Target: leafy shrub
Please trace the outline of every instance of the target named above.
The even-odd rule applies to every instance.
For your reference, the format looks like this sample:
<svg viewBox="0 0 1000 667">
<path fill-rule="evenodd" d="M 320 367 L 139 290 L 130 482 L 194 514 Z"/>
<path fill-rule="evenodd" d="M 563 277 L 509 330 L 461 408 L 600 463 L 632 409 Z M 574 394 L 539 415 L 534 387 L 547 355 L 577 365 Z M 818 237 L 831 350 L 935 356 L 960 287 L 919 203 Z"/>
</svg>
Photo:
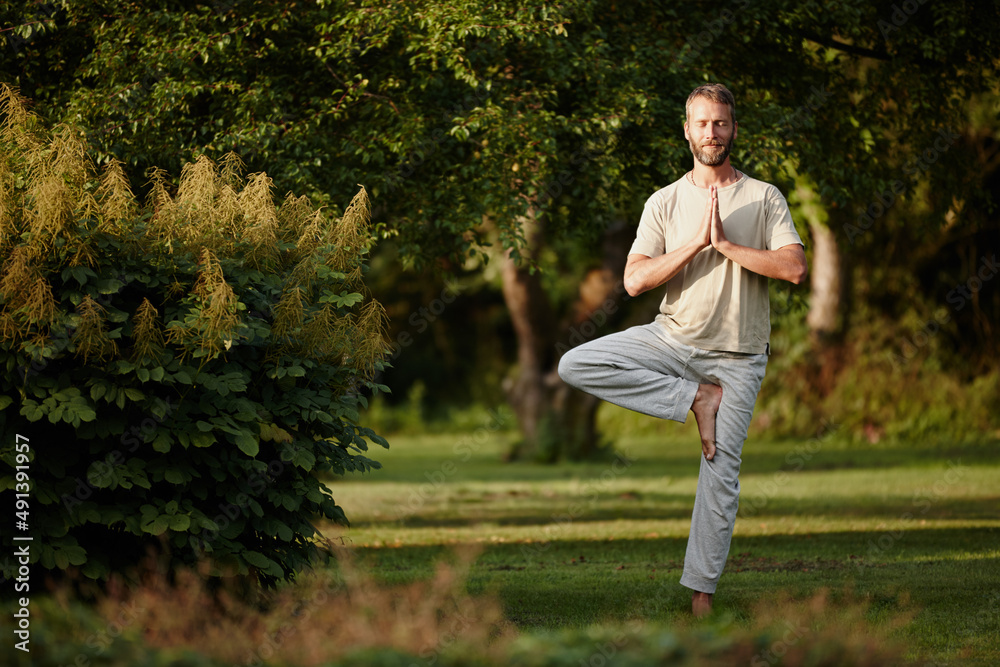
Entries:
<svg viewBox="0 0 1000 667">
<path fill-rule="evenodd" d="M 230 153 L 220 167 L 204 156 L 183 168 L 175 194 L 169 192 L 166 174 L 153 171 L 147 204 L 136 201 L 118 163 L 112 161 L 98 178 L 77 132 L 65 125 L 46 132 L 12 89 L 0 88 L 0 258 L 0 459 L 4 460 L 0 489 L 14 488 L 15 433 L 28 438 L 32 449 L 30 515 L 33 561 L 50 570 L 79 566 L 87 577 L 102 578 L 135 564 L 149 547 L 168 550 L 178 562 L 192 563 L 206 555 L 221 570 L 255 574 L 267 583 L 291 576 L 319 552 L 315 518 L 348 521 L 318 476 L 378 468 L 366 455 L 369 440 L 387 447 L 386 441 L 358 423 L 363 388 L 384 389 L 371 380 L 383 364 L 385 315 L 380 305 L 367 296 L 362 277 L 370 242 L 368 202 L 363 188 L 338 220 L 290 194 L 278 207 L 272 200 L 272 183 L 264 173 L 242 177 L 240 160 Z"/>
<path fill-rule="evenodd" d="M 939 333 L 927 324 L 937 320 L 916 310 L 897 321 L 861 306 L 856 316 L 860 323 L 852 327 L 852 336 L 842 344 L 843 366 L 821 393 L 813 385 L 818 372 L 815 359 L 806 354 L 773 357 L 758 402 L 752 432 L 812 437 L 828 422 L 836 423 L 841 434 L 862 445 L 878 444 L 937 443 L 947 447 L 961 441 L 995 438 L 1000 428 L 1000 413 L 995 409 L 1000 397 L 1000 368 L 994 362 L 972 370 L 962 364 L 948 342 L 953 339 L 943 326 Z"/>
</svg>

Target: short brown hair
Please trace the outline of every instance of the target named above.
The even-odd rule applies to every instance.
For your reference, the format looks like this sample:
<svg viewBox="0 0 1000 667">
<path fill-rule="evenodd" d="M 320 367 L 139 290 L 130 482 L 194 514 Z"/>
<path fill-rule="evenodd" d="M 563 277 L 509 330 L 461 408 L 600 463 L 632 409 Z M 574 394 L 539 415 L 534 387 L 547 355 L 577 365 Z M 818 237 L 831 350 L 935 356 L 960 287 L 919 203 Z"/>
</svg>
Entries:
<svg viewBox="0 0 1000 667">
<path fill-rule="evenodd" d="M 735 123 L 735 99 L 731 91 L 724 85 L 720 83 L 713 83 L 700 86 L 693 90 L 687 99 L 685 107 L 686 117 L 690 119 L 690 107 L 693 101 L 698 97 L 704 97 L 716 103 L 725 104 L 728 106 L 731 114 L 731 120 Z"/>
</svg>

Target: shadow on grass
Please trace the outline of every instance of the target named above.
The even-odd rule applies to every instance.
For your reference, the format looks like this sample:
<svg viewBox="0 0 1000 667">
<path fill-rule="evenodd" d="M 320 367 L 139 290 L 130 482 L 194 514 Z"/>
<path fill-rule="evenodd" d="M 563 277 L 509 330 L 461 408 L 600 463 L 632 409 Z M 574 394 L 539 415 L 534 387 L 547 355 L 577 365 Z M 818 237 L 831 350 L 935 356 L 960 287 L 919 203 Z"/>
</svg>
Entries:
<svg viewBox="0 0 1000 667">
<path fill-rule="evenodd" d="M 506 463 L 479 456 L 471 460 L 447 455 L 448 448 L 440 448 L 441 456 L 413 455 L 385 456 L 383 466 L 370 481 L 424 483 L 445 471 L 450 482 L 537 482 L 597 478 L 609 471 L 616 476 L 636 479 L 697 477 L 700 464 L 700 446 L 697 442 L 664 441 L 662 448 L 652 447 L 647 443 L 639 447 L 624 447 L 620 453 L 627 458 L 627 466 L 615 461 L 599 462 L 566 462 L 550 465 L 521 462 Z M 873 446 L 850 445 L 838 441 L 822 442 L 807 439 L 771 441 L 756 441 L 752 439 L 745 444 L 742 454 L 741 475 L 772 474 L 781 471 L 793 474 L 801 472 L 842 470 L 888 470 L 901 467 L 914 468 L 941 466 L 960 461 L 966 465 L 1000 464 L 1000 444 L 996 441 L 967 442 L 944 446 Z M 362 478 L 349 475 L 342 480 L 350 481 Z"/>
<path fill-rule="evenodd" d="M 675 493 L 626 492 L 598 495 L 595 500 L 586 495 L 556 494 L 518 499 L 514 506 L 506 507 L 488 500 L 465 503 L 451 496 L 442 511 L 448 515 L 436 515 L 434 507 L 422 507 L 421 512 L 402 516 L 388 525 L 384 520 L 356 521 L 351 524 L 357 529 L 383 527 L 389 525 L 408 528 L 469 528 L 484 524 L 507 527 L 516 526 L 538 526 L 541 530 L 573 520 L 587 523 L 627 520 L 644 521 L 690 519 L 695 495 L 691 492 Z M 737 522 L 763 522 L 784 518 L 861 519 L 883 518 L 888 521 L 918 522 L 930 520 L 993 520 L 997 518 L 996 507 L 1000 506 L 1000 496 L 965 498 L 936 498 L 928 494 L 892 495 L 860 495 L 849 497 L 817 497 L 799 498 L 757 495 L 744 489 Z"/>
<path fill-rule="evenodd" d="M 826 533 L 807 536 L 771 535 L 733 538 L 726 574 L 745 572 L 834 572 L 859 578 L 872 577 L 885 578 L 884 570 L 901 568 L 922 571 L 945 563 L 975 577 L 991 577 L 994 582 L 1000 577 L 1000 554 L 997 550 L 999 531 L 989 528 L 896 531 L 866 531 Z M 553 573 L 606 569 L 605 575 L 636 567 L 664 572 L 679 571 L 683 563 L 687 538 L 613 539 L 615 540 L 557 540 L 532 542 L 480 544 L 484 549 L 477 560 L 475 570 L 511 573 L 549 571 Z M 385 547 L 365 547 L 355 550 L 362 560 L 370 561 L 376 571 L 393 577 L 419 578 L 421 572 L 430 573 L 435 562 L 448 555 L 454 545 Z"/>
<path fill-rule="evenodd" d="M 718 605 L 740 616 L 761 599 L 785 590 L 797 595 L 810 595 L 825 587 L 835 590 L 852 589 L 877 601 L 907 590 L 918 608 L 928 608 L 928 618 L 961 628 L 967 614 L 993 613 L 989 596 L 1000 576 L 1000 552 L 997 548 L 1000 530 L 984 528 L 950 529 L 935 528 L 894 532 L 868 531 L 826 533 L 807 536 L 772 535 L 735 538 L 717 596 Z M 554 628 L 641 617 L 651 619 L 684 616 L 690 608 L 690 591 L 678 585 L 687 541 L 683 537 L 650 539 L 578 540 L 479 544 L 483 549 L 472 568 L 468 582 L 470 593 L 493 592 L 503 601 L 506 616 L 519 626 Z M 377 576 L 395 584 L 428 578 L 440 560 L 449 558 L 450 547 L 436 545 L 356 549 L 360 559 L 369 563 Z M 995 615 L 987 622 L 997 625 Z"/>
</svg>

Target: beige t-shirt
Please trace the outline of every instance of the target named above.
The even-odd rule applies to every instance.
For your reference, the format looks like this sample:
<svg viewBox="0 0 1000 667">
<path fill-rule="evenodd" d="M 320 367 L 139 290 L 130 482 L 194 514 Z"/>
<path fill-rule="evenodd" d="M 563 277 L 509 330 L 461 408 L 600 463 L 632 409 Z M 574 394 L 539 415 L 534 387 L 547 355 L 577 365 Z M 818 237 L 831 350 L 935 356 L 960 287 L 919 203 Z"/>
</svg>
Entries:
<svg viewBox="0 0 1000 667">
<path fill-rule="evenodd" d="M 745 353 L 766 353 L 770 332 L 768 282 L 766 277 L 745 269 L 709 246 L 703 249 L 666 284 L 666 291 L 657 319 L 678 341 L 701 349 Z M 758 249 L 774 250 L 786 245 L 802 243 L 793 223 L 785 198 L 773 185 L 742 175 L 737 182 L 718 189 L 719 211 L 726 237 L 734 243 Z M 647 200 L 630 253 L 656 257 L 689 241 L 699 229 L 709 197 L 709 192 L 692 184 L 686 176 L 656 192 Z"/>
</svg>

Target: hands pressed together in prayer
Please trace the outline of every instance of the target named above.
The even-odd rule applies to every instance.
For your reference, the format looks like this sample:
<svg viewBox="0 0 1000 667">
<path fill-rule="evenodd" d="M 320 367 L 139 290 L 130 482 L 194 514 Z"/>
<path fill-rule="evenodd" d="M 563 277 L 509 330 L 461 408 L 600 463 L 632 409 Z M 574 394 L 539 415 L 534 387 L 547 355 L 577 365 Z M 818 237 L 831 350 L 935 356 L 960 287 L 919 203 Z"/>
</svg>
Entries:
<svg viewBox="0 0 1000 667">
<path fill-rule="evenodd" d="M 709 187 L 709 197 L 700 227 L 698 231 L 698 239 L 702 248 L 711 246 L 721 251 L 721 247 L 728 243 L 723 227 L 718 204 L 718 191 L 715 185 Z"/>
</svg>

